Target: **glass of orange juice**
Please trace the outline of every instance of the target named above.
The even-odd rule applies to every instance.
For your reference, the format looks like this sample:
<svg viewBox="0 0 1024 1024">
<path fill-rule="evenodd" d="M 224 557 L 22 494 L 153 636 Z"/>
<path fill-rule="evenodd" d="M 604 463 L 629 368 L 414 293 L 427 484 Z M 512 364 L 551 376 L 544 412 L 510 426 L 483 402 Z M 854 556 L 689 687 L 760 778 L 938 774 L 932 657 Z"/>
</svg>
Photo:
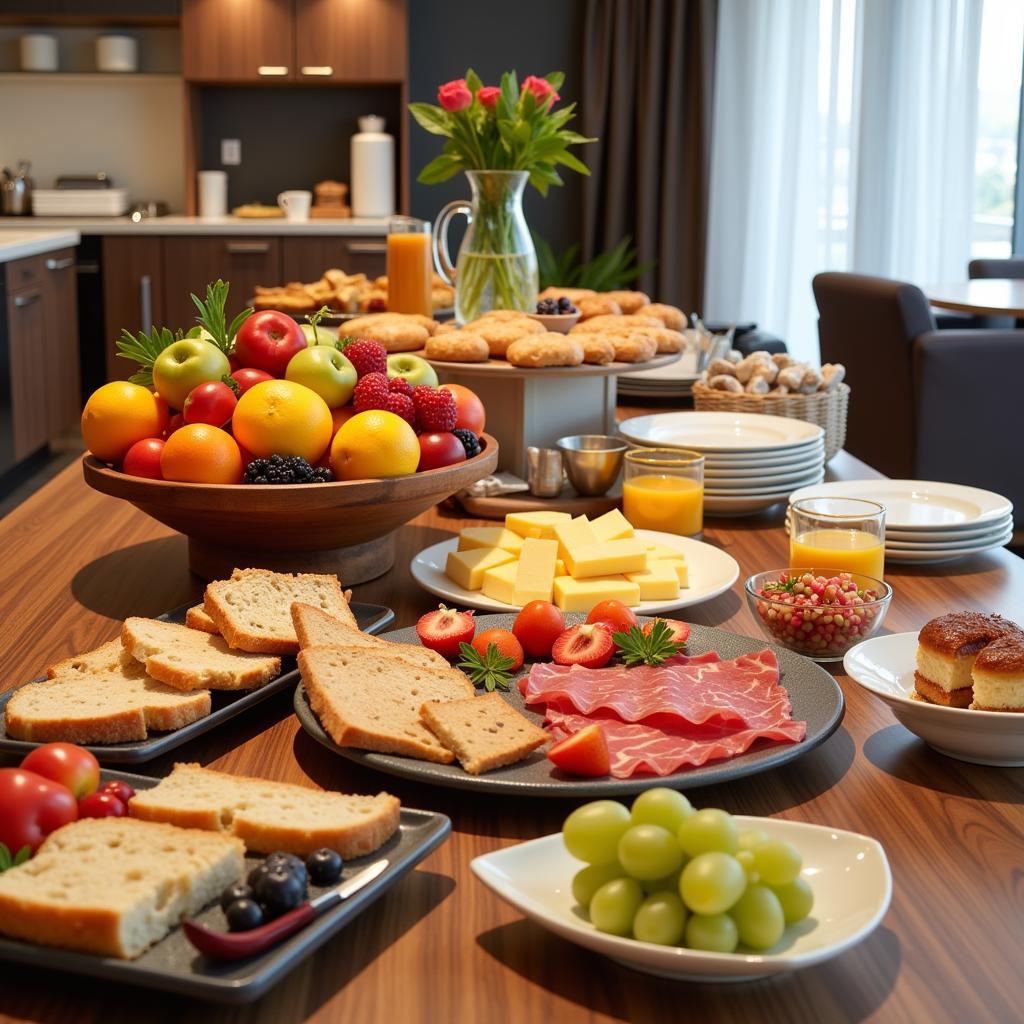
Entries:
<svg viewBox="0 0 1024 1024">
<path fill-rule="evenodd" d="M 432 274 L 431 251 L 431 227 L 430 222 L 404 216 L 390 218 L 387 240 L 388 311 L 430 316 L 432 312 L 431 294 Z"/>
<path fill-rule="evenodd" d="M 686 535 L 700 534 L 703 525 L 704 457 L 698 452 L 680 449 L 640 449 L 626 451 L 623 491 L 623 512 L 627 520 L 636 528 Z"/>
<path fill-rule="evenodd" d="M 884 530 L 885 506 L 862 498 L 806 498 L 796 502 L 791 507 L 789 567 L 834 569 L 857 573 L 882 580 L 884 568 Z"/>
</svg>

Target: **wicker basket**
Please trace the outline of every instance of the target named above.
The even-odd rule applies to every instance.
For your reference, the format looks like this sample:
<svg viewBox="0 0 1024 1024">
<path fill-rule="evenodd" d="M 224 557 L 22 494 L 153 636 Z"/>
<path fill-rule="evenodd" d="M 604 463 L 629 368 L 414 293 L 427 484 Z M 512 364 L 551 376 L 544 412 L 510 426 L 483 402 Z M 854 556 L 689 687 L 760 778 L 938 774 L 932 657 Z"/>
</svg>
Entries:
<svg viewBox="0 0 1024 1024">
<path fill-rule="evenodd" d="M 845 441 L 850 387 L 842 382 L 834 390 L 809 394 L 763 395 L 731 393 L 710 388 L 704 381 L 696 381 L 693 387 L 695 409 L 702 411 L 735 412 L 756 413 L 803 420 L 820 425 L 825 431 L 825 456 L 828 461 L 841 450 Z"/>
</svg>

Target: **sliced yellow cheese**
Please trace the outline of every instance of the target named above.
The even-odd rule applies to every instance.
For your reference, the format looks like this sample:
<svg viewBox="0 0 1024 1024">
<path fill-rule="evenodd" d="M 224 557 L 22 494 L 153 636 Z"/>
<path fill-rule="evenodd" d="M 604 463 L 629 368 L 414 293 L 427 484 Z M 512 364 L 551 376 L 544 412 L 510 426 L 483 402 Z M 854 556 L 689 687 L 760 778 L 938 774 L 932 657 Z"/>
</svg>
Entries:
<svg viewBox="0 0 1024 1024">
<path fill-rule="evenodd" d="M 523 543 L 515 584 L 515 604 L 523 605 L 535 600 L 551 601 L 553 584 L 558 551 L 558 541 L 550 539 L 526 538 Z"/>
<path fill-rule="evenodd" d="M 482 590 L 483 594 L 491 599 L 513 605 L 515 604 L 515 585 L 519 567 L 517 562 L 512 561 L 487 570 L 483 575 Z"/>
<path fill-rule="evenodd" d="M 555 523 L 571 521 L 570 513 L 550 511 L 530 511 L 519 513 L 510 513 L 506 515 L 505 525 L 507 529 L 524 538 L 543 538 L 554 539 L 553 527 Z"/>
<path fill-rule="evenodd" d="M 468 550 L 454 551 L 448 554 L 445 571 L 447 576 L 464 589 L 474 591 L 481 589 L 486 570 L 514 561 L 515 556 L 508 551 L 498 548 L 472 548 Z"/>
<path fill-rule="evenodd" d="M 688 566 L 685 561 L 653 559 L 649 558 L 648 567 L 652 568 L 657 565 L 670 567 L 676 574 L 678 581 L 680 587 L 684 588 L 689 587 Z"/>
<path fill-rule="evenodd" d="M 586 516 L 580 516 L 567 522 L 559 522 L 554 524 L 553 528 L 554 534 L 559 546 L 558 556 L 566 565 L 572 575 L 573 551 L 583 548 L 590 548 L 598 546 L 600 542 Z"/>
<path fill-rule="evenodd" d="M 634 573 L 626 573 L 626 579 L 639 585 L 641 601 L 672 601 L 677 598 L 680 584 L 675 568 L 676 563 L 665 561 L 651 561 L 645 571 Z"/>
<path fill-rule="evenodd" d="M 519 554 L 522 544 L 522 538 L 515 533 L 503 527 L 485 527 L 483 528 L 467 528 L 462 530 L 459 536 L 458 550 L 466 550 L 474 548 L 500 548 L 508 551 L 515 555 Z"/>
<path fill-rule="evenodd" d="M 618 508 L 614 508 L 591 522 L 591 527 L 601 542 L 634 537 L 633 527 Z"/>
<path fill-rule="evenodd" d="M 643 571 L 647 565 L 647 552 L 641 543 L 632 537 L 603 543 L 590 547 L 577 547 L 568 552 L 564 560 L 572 576 L 579 579 Z"/>
<path fill-rule="evenodd" d="M 615 599 L 629 606 L 634 606 L 640 603 L 640 586 L 621 575 L 610 575 L 581 580 L 568 576 L 557 577 L 554 582 L 554 602 L 563 612 L 588 612 L 601 601 Z"/>
<path fill-rule="evenodd" d="M 645 547 L 648 553 L 649 559 L 666 560 L 676 560 L 685 562 L 685 556 L 683 552 L 663 544 L 645 542 Z"/>
</svg>

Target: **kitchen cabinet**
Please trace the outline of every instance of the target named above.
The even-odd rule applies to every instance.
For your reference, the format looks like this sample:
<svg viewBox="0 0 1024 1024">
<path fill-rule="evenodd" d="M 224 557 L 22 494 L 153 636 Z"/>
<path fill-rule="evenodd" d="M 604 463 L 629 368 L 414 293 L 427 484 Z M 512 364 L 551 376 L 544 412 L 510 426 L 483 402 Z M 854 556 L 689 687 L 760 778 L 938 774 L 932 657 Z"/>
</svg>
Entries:
<svg viewBox="0 0 1024 1024">
<path fill-rule="evenodd" d="M 317 79 L 347 82 L 398 82 L 405 79 L 407 64 L 407 36 L 405 0 L 295 0 L 296 17 L 295 34 L 297 78 L 302 79 Z"/>
<path fill-rule="evenodd" d="M 292 281 L 313 282 L 330 268 L 338 268 L 349 274 L 364 273 L 371 279 L 386 273 L 386 239 L 379 237 L 347 237 L 325 237 L 283 238 L 282 243 L 282 270 L 281 283 Z"/>
<path fill-rule="evenodd" d="M 103 238 L 101 249 L 107 380 L 126 379 L 135 371 L 136 364 L 117 356 L 114 343 L 125 328 L 134 333 L 167 324 L 164 309 L 164 275 L 163 240 L 157 237 L 108 236 Z"/>
<path fill-rule="evenodd" d="M 48 430 L 50 440 L 55 439 L 78 424 L 82 406 L 76 278 L 74 250 L 68 249 L 52 253 L 44 257 L 46 276 L 44 284 L 44 319 L 47 335 L 46 347 L 48 392 L 47 397 Z"/>
<path fill-rule="evenodd" d="M 182 0 L 181 18 L 182 72 L 186 80 L 213 82 L 243 82 L 276 81 L 295 77 L 295 33 L 294 0 L 249 0 L 243 3 L 236 0 Z"/>
</svg>

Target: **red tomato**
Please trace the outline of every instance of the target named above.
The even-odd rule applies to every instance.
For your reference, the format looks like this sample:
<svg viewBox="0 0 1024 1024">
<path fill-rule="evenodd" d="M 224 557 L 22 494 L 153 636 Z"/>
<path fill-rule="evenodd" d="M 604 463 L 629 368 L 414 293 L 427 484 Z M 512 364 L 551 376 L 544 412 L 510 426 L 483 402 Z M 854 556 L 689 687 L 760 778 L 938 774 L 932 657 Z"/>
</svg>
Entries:
<svg viewBox="0 0 1024 1024">
<path fill-rule="evenodd" d="M 124 781 L 114 780 L 105 783 L 100 787 L 99 792 L 112 794 L 123 803 L 126 804 L 134 797 L 136 790 Z"/>
<path fill-rule="evenodd" d="M 18 768 L 1 768 L 0 773 L 0 840 L 13 856 L 26 845 L 34 852 L 49 833 L 77 819 L 78 813 L 75 797 L 67 787 L 33 772 Z"/>
<path fill-rule="evenodd" d="M 292 356 L 308 347 L 306 337 L 297 322 L 285 313 L 272 310 L 264 310 L 249 316 L 239 329 L 235 341 L 235 354 L 243 366 L 263 370 L 275 377 L 284 378 L 286 369 Z"/>
<path fill-rule="evenodd" d="M 472 641 L 472 645 L 482 657 L 490 645 L 495 645 L 502 656 L 512 659 L 514 663 L 508 670 L 514 672 L 521 668 L 525 660 L 523 648 L 516 636 L 507 629 L 493 628 L 479 633 Z"/>
<path fill-rule="evenodd" d="M 688 641 L 690 635 L 691 629 L 689 624 L 678 620 L 659 618 L 655 618 L 644 624 L 642 632 L 648 636 L 656 623 L 661 621 L 670 631 L 670 639 L 675 642 L 680 643 L 685 645 Z"/>
<path fill-rule="evenodd" d="M 78 817 L 85 818 L 121 817 L 127 815 L 127 808 L 125 803 L 112 793 L 108 792 L 96 792 L 84 797 L 78 802 Z"/>
<path fill-rule="evenodd" d="M 594 623 L 600 621 L 610 622 L 617 630 L 627 631 L 638 623 L 636 616 L 630 608 L 618 600 L 607 600 L 597 603 L 587 616 L 587 623 Z"/>
<path fill-rule="evenodd" d="M 67 787 L 77 799 L 95 791 L 99 782 L 99 764 L 94 755 L 82 747 L 67 742 L 50 742 L 35 748 L 21 761 L 21 767 Z"/>
<path fill-rule="evenodd" d="M 207 381 L 194 388 L 186 398 L 182 412 L 186 424 L 202 423 L 220 428 L 230 420 L 237 404 L 237 399 L 232 389 L 221 381 Z"/>
<path fill-rule="evenodd" d="M 600 724 L 595 722 L 554 745 L 547 752 L 548 759 L 563 771 L 577 776 L 596 777 L 608 775 L 610 771 L 610 755 L 605 735 Z"/>
<path fill-rule="evenodd" d="M 555 640 L 565 629 L 564 618 L 560 610 L 551 601 L 535 600 L 525 605 L 516 618 L 511 631 L 520 642 L 526 655 L 532 658 L 549 658 Z"/>
<path fill-rule="evenodd" d="M 129 475 L 153 479 L 162 479 L 160 460 L 165 443 L 164 439 L 151 438 L 138 441 L 129 448 L 122 463 L 122 471 Z"/>
<path fill-rule="evenodd" d="M 479 435 L 484 429 L 486 416 L 484 405 L 478 396 L 471 390 L 463 385 L 455 384 L 442 384 L 439 389 L 449 391 L 455 396 L 457 413 L 456 428 L 466 428 Z"/>
<path fill-rule="evenodd" d="M 271 374 L 259 369 L 251 368 L 235 369 L 230 376 L 235 380 L 239 387 L 239 397 L 256 384 L 265 381 L 274 379 Z"/>
</svg>

